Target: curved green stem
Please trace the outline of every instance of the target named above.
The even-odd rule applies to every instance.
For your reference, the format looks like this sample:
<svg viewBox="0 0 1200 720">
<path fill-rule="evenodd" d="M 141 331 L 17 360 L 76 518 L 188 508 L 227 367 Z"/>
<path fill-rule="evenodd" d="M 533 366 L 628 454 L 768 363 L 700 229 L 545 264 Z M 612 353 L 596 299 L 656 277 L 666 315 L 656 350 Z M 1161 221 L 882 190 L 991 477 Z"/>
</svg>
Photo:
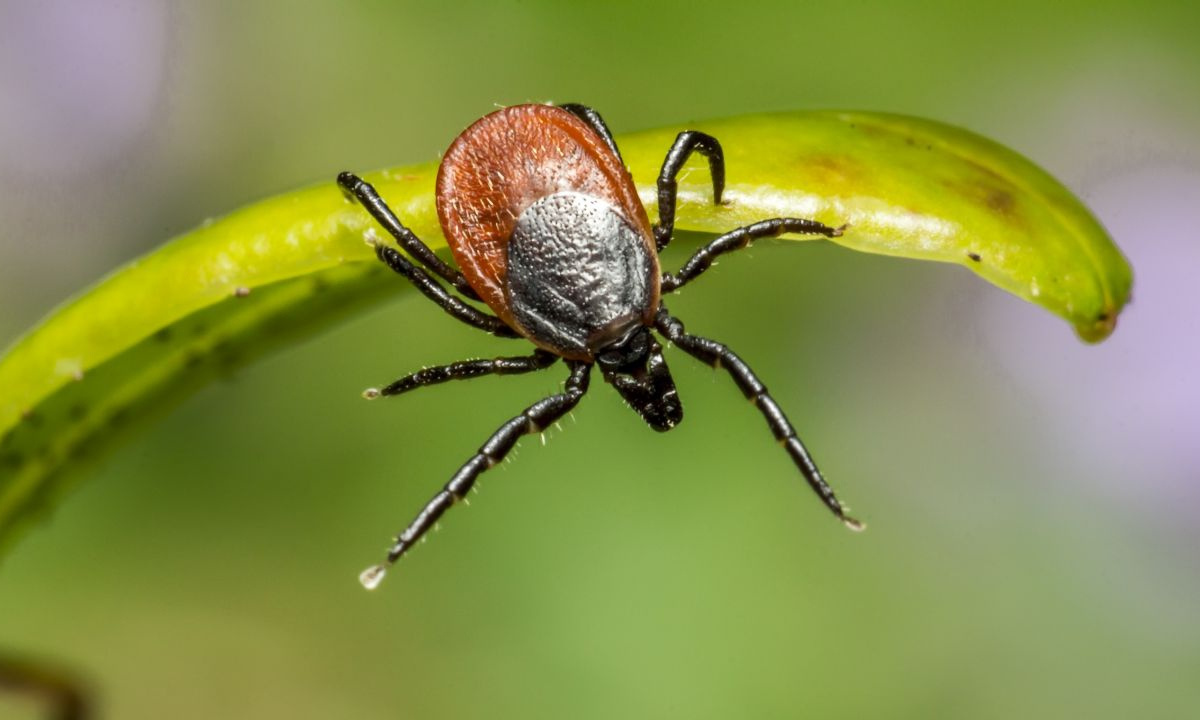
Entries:
<svg viewBox="0 0 1200 720">
<path fill-rule="evenodd" d="M 180 237 L 120 269 L 54 311 L 0 357 L 0 544 L 66 487 L 66 480 L 139 422 L 153 417 L 209 380 L 276 347 L 312 333 L 406 287 L 380 271 L 363 236 L 374 227 L 366 213 L 343 198 L 331 175 L 328 183 L 258 202 Z M 1111 332 L 1131 289 L 1131 269 L 1098 222 L 1069 191 L 1039 168 L 1008 149 L 964 130 L 916 118 L 856 112 L 812 112 L 750 116 L 688 125 L 718 137 L 725 148 L 728 178 L 724 204 L 712 206 L 710 181 L 699 162 L 680 174 L 677 228 L 717 233 L 770 216 L 800 216 L 850 228 L 835 242 L 860 251 L 961 264 L 1000 287 L 1065 317 L 1084 340 L 1099 341 Z M 433 204 L 435 165 L 425 164 L 366 175 L 406 224 L 434 248 L 444 246 Z M 663 154 L 682 126 L 626 135 L 618 141 L 644 201 L 653 209 L 654 185 Z"/>
</svg>

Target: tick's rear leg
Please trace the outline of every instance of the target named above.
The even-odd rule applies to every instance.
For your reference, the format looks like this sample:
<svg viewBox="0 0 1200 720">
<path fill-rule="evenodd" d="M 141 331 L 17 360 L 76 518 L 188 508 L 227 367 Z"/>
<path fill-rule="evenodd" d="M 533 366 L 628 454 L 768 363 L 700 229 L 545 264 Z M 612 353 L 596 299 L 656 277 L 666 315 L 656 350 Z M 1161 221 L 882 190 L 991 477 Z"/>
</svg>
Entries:
<svg viewBox="0 0 1200 720">
<path fill-rule="evenodd" d="M 653 227 L 657 249 L 661 252 L 669 243 L 673 235 L 677 193 L 676 176 L 693 152 L 698 152 L 708 159 L 713 188 L 713 203 L 720 205 L 725 183 L 725 169 L 723 151 L 719 141 L 711 135 L 690 129 L 679 134 L 664 160 L 657 183 L 659 221 Z"/>
<path fill-rule="evenodd" d="M 717 257 L 724 254 L 748 247 L 755 240 L 768 237 L 774 237 L 787 233 L 822 235 L 831 238 L 841 236 L 847 225 L 834 228 L 810 219 L 796 218 L 772 218 L 737 228 L 716 238 L 693 254 L 677 273 L 664 273 L 662 277 L 662 292 L 670 292 L 676 290 L 697 277 L 710 268 Z"/>
<path fill-rule="evenodd" d="M 405 277 L 423 294 L 438 305 L 449 314 L 462 322 L 500 337 L 511 338 L 521 337 L 518 333 L 497 317 L 481 311 L 472 306 L 444 288 L 423 269 L 414 265 L 396 249 L 382 244 L 375 244 L 376 256 L 395 272 Z"/>
<path fill-rule="evenodd" d="M 611 132 L 600 114 L 589 106 L 577 103 L 566 103 L 558 106 L 569 112 L 585 122 L 601 137 L 609 148 L 623 164 L 624 162 Z"/>
<path fill-rule="evenodd" d="M 356 199 L 388 233 L 393 236 L 401 247 L 428 269 L 449 283 L 460 293 L 469 299 L 476 301 L 480 299 L 460 272 L 443 261 L 422 241 L 398 219 L 372 185 L 350 172 L 343 172 L 338 175 L 337 182 L 345 192 Z"/>
</svg>

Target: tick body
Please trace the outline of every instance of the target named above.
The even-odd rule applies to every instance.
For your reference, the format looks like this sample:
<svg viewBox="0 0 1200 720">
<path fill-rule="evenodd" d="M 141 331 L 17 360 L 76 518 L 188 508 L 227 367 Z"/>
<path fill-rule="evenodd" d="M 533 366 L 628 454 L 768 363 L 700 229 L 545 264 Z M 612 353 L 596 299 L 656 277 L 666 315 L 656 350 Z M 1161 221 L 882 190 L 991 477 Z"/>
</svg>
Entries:
<svg viewBox="0 0 1200 720">
<path fill-rule="evenodd" d="M 683 420 L 682 406 L 654 330 L 696 359 L 728 371 L 742 392 L 754 403 L 807 482 L 835 515 L 856 530 L 863 526 L 847 516 L 785 416 L 749 367 L 725 345 L 690 334 L 668 311 L 662 298 L 706 271 L 716 256 L 745 247 L 755 239 L 791 232 L 838 236 L 842 229 L 800 218 L 774 218 L 730 231 L 696 252 L 676 274 L 662 274 L 657 253 L 670 242 L 674 223 L 676 175 L 693 151 L 708 158 L 715 203 L 720 203 L 724 185 L 724 155 L 717 139 L 694 130 L 681 133 L 669 150 L 658 179 L 658 222 L 652 225 L 609 130 L 596 112 L 582 105 L 523 105 L 501 109 L 477 121 L 457 138 L 444 156 L 437 179 L 437 213 L 458 269 L 443 262 L 398 220 L 370 185 L 351 173 L 341 173 L 337 182 L 391 234 L 407 255 L 388 245 L 376 243 L 377 256 L 455 318 L 499 337 L 525 338 L 537 347 L 531 355 L 466 361 L 422 370 L 365 393 L 367 397 L 398 394 L 426 385 L 489 374 L 512 374 L 540 370 L 563 360 L 570 371 L 563 392 L 538 401 L 500 427 L 396 539 L 384 564 L 371 567 L 360 576 L 364 586 L 375 588 L 389 565 L 405 553 L 453 503 L 466 497 L 478 476 L 504 458 L 523 434 L 539 432 L 574 407 L 587 390 L 593 365 L 653 430 L 667 431 Z M 490 313 L 472 303 L 484 302 Z"/>
</svg>

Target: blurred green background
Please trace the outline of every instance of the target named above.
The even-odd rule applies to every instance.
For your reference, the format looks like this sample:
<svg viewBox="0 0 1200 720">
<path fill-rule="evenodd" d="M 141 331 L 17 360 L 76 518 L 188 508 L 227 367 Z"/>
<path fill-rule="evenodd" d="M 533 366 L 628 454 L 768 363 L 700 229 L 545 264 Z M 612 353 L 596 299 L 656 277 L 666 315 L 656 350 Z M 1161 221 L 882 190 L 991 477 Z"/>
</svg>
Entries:
<svg viewBox="0 0 1200 720">
<path fill-rule="evenodd" d="M 424 365 L 512 351 L 510 346 L 452 322 L 414 293 L 203 391 L 114 455 L 0 563 L 0 649 L 62 663 L 86 677 L 106 718 L 634 717 L 1169 718 L 1200 716 L 1200 351 L 1195 274 L 1200 265 L 1200 11 L 1193 2 L 741 2 L 732 4 L 507 2 L 10 2 L 0 2 L 0 344 L 9 342 L 67 295 L 171 236 L 242 204 L 338 173 L 432 159 L 468 124 L 500 103 L 583 101 L 599 109 L 617 132 L 695 119 L 772 110 L 842 107 L 917 114 L 969 127 L 1031 156 L 1086 199 L 1135 265 L 1135 301 L 1108 342 L 1084 347 L 1065 324 L 955 268 L 857 254 L 822 244 L 764 242 L 730 260 L 670 304 L 691 330 L 727 341 L 763 376 L 840 493 L 871 528 L 856 536 L 828 518 L 727 377 L 670 353 L 688 420 L 669 435 L 653 434 L 601 382 L 544 448 L 532 437 L 372 594 L 354 578 L 497 424 L 559 385 L 563 370 L 432 388 L 391 402 L 363 403 L 358 392 Z M 0 696 L 0 717 L 38 717 L 34 702 Z M 700 237 L 673 245 L 664 264 L 676 266 Z"/>
</svg>

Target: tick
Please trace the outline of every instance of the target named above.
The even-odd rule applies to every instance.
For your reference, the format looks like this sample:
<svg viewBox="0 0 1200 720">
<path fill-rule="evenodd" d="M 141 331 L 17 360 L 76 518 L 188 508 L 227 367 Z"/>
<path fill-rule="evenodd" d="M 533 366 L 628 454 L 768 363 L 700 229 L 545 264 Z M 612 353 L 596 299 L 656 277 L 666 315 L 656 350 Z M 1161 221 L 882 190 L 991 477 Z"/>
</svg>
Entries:
<svg viewBox="0 0 1200 720">
<path fill-rule="evenodd" d="M 843 231 L 805 218 L 772 218 L 732 230 L 700 249 L 675 273 L 662 273 L 658 256 L 673 237 L 678 173 L 693 152 L 707 158 L 715 203 L 720 205 L 725 181 L 724 154 L 716 138 L 698 131 L 680 132 L 666 156 L 657 182 L 658 222 L 652 225 L 610 131 L 598 113 L 578 103 L 558 106 L 529 104 L 500 109 L 475 122 L 452 143 L 438 168 L 435 208 L 458 270 L 443 261 L 396 217 L 372 186 L 348 171 L 337 176 L 340 187 L 367 210 L 407 254 L 372 238 L 377 257 L 455 319 L 501 338 L 525 338 L 537 347 L 530 355 L 468 360 L 421 370 L 363 394 L 369 398 L 398 395 L 423 386 L 493 374 L 519 374 L 545 369 L 563 360 L 569 372 L 562 392 L 539 400 L 502 425 L 454 475 L 395 540 L 384 563 L 367 568 L 359 578 L 368 589 L 378 586 L 388 567 L 406 553 L 454 503 L 465 499 L 480 474 L 502 461 L 522 435 L 540 432 L 574 408 L 588 390 L 593 365 L 652 429 L 665 432 L 682 422 L 682 406 L 655 331 L 685 353 L 728 373 L 746 397 L 755 405 L 810 487 L 839 519 L 856 531 L 863 525 L 847 515 L 787 418 L 749 366 L 724 344 L 692 334 L 666 308 L 662 298 L 702 275 L 718 256 L 749 246 L 756 239 L 792 232 L 837 237 Z"/>
</svg>

